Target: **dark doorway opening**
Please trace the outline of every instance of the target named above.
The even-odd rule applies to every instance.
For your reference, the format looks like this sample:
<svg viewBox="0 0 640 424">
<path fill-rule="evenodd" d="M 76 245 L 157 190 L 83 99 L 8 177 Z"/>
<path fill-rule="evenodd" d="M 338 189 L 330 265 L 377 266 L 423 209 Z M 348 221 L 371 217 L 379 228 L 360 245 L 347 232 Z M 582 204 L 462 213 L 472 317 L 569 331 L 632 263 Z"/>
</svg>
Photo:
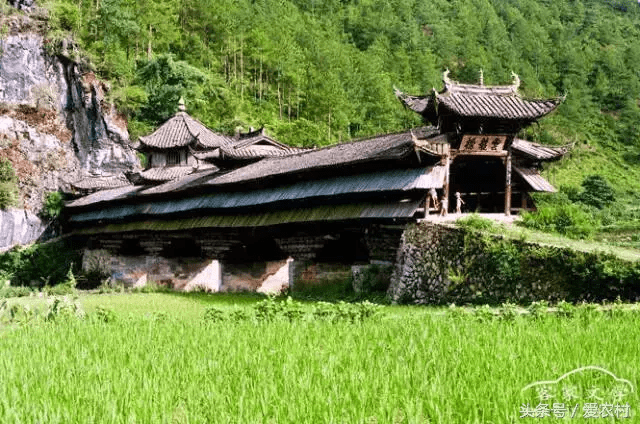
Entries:
<svg viewBox="0 0 640 424">
<path fill-rule="evenodd" d="M 174 238 L 176 239 L 171 239 L 169 243 L 164 245 L 161 255 L 163 257 L 169 258 L 180 257 L 201 257 L 202 254 L 201 249 L 195 239 L 189 238 Z"/>
<path fill-rule="evenodd" d="M 495 213 L 504 212 L 504 201 L 506 181 L 506 169 L 502 158 L 470 157 L 458 157 L 452 162 L 450 172 L 450 198 L 449 207 L 450 211 L 455 210 L 455 193 L 460 192 L 464 203 L 462 212 L 474 212 Z"/>
<path fill-rule="evenodd" d="M 350 264 L 369 261 L 369 252 L 362 234 L 356 233 L 341 233 L 337 235 L 330 235 L 326 236 L 327 241 L 322 249 L 316 254 L 316 260 L 320 262 Z"/>
</svg>

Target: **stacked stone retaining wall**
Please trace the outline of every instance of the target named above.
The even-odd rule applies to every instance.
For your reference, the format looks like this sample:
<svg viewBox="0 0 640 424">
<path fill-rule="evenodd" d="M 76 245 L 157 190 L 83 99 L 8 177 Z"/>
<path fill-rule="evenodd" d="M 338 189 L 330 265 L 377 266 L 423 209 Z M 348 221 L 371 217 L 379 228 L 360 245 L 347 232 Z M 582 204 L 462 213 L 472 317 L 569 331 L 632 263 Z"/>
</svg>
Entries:
<svg viewBox="0 0 640 424">
<path fill-rule="evenodd" d="M 418 303 L 433 304 L 498 303 L 506 301 L 525 303 L 536 300 L 599 301 L 620 298 L 630 301 L 640 300 L 640 262 L 628 262 L 606 253 L 588 253 L 565 248 L 541 245 L 520 240 L 511 240 L 466 229 L 424 222 L 409 226 L 403 235 L 388 294 L 394 303 Z"/>
</svg>

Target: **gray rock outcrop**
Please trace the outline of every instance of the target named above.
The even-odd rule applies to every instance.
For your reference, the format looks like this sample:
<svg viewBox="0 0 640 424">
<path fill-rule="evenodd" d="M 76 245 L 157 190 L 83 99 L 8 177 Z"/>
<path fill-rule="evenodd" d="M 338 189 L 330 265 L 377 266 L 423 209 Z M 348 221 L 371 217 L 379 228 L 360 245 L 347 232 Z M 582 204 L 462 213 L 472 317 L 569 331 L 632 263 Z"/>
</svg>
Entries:
<svg viewBox="0 0 640 424">
<path fill-rule="evenodd" d="M 35 3 L 35 0 L 8 0 L 8 3 L 14 7 L 21 10 L 27 11 L 31 10 Z"/>
<path fill-rule="evenodd" d="M 81 66 L 72 59 L 72 41 L 65 41 L 56 55 L 50 55 L 43 36 L 33 31 L 38 23 L 27 14 L 18 16 L 20 25 L 10 25 L 10 34 L 0 38 L 0 156 L 11 159 L 18 176 L 21 196 L 26 211 L 3 211 L 2 232 L 0 236 L 0 250 L 17 243 L 22 244 L 35 240 L 44 229 L 35 220 L 47 192 L 59 190 L 70 191 L 72 183 L 93 176 L 120 178 L 127 172 L 135 172 L 140 169 L 139 161 L 130 145 L 126 121 L 105 98 L 109 87 L 90 72 L 84 72 Z M 27 11 L 34 5 L 32 0 L 10 0 L 9 4 Z M 18 215 L 30 218 L 17 219 Z"/>
<path fill-rule="evenodd" d="M 26 34 L 11 35 L 0 41 L 0 102 L 9 105 L 27 104 L 39 108 L 52 108 L 58 111 L 72 135 L 72 149 L 79 161 L 79 167 L 89 175 L 108 175 L 137 170 L 139 166 L 137 157 L 129 144 L 129 138 L 125 119 L 117 114 L 114 107 L 105 101 L 106 85 L 97 80 L 92 73 L 82 73 L 78 64 L 62 55 L 51 57 L 47 55 L 40 35 L 30 33 Z"/>
<path fill-rule="evenodd" d="M 4 251 L 13 246 L 19 244 L 26 244 L 31 243 L 39 238 L 46 228 L 46 224 L 34 214 L 28 211 L 17 209 L 11 209 L 7 210 L 0 210 L 0 252 Z"/>
<path fill-rule="evenodd" d="M 13 158 L 14 168 L 18 176 L 18 183 L 23 203 L 26 208 L 33 213 L 37 213 L 41 210 L 46 193 L 59 190 L 68 191 L 71 183 L 82 177 L 79 160 L 75 155 L 68 142 L 63 142 L 55 135 L 43 132 L 23 121 L 4 114 L 0 119 L 0 146 L 4 151 L 4 155 Z M 0 242 L 0 247 L 5 246 Z"/>
</svg>

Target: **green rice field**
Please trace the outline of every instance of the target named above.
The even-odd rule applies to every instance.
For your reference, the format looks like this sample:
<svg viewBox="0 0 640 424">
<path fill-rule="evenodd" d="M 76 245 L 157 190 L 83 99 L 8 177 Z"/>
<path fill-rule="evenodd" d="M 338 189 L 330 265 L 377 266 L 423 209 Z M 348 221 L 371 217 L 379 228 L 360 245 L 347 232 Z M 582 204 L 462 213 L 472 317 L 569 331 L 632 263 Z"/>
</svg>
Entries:
<svg viewBox="0 0 640 424">
<path fill-rule="evenodd" d="M 47 300 L 34 298 L 9 299 L 0 335 L 0 423 L 442 423 L 637 422 L 640 367 L 640 311 L 636 305 L 559 307 L 557 312 L 526 313 L 520 308 L 479 309 L 381 306 L 376 315 L 358 319 L 320 316 L 327 304 L 306 303 L 293 305 L 296 313 L 259 319 L 256 306 L 263 298 L 257 296 L 162 293 L 81 295 L 77 301 L 86 312 L 86 317 L 61 316 L 19 321 L 19 310 L 11 321 L 11 305 L 17 302 L 34 310 L 47 309 Z M 563 374 L 584 366 L 598 366 L 612 374 L 589 368 L 556 382 Z M 551 381 L 524 391 L 526 386 L 543 380 Z M 567 387 L 574 389 L 574 397 L 565 396 Z M 566 408 L 564 419 L 555 417 L 562 411 Z M 333 309 L 347 308 L 343 303 Z"/>
</svg>

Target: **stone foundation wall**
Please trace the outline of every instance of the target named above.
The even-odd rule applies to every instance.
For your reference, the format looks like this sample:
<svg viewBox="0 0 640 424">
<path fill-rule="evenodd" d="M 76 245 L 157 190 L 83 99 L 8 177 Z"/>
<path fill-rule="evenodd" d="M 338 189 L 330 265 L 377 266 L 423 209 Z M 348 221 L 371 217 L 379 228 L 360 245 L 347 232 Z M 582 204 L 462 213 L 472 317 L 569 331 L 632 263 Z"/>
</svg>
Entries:
<svg viewBox="0 0 640 424">
<path fill-rule="evenodd" d="M 599 301 L 606 299 L 612 300 L 619 296 L 623 299 L 633 301 L 640 299 L 640 262 L 628 262 L 604 253 L 589 253 L 563 248 L 544 246 L 519 240 L 507 240 L 497 236 L 484 236 L 473 231 L 430 223 L 422 223 L 409 226 L 403 235 L 388 293 L 394 303 L 460 304 L 471 303 L 498 303 L 506 301 L 525 303 L 536 300 Z"/>
<path fill-rule="evenodd" d="M 212 292 L 227 291 L 244 291 L 279 292 L 289 286 L 289 267 L 291 260 L 259 262 L 248 265 L 226 264 L 214 259 L 190 258 L 170 258 L 146 255 L 140 256 L 127 256 L 115 255 L 106 250 L 84 250 L 82 268 L 85 273 L 101 276 L 114 282 L 130 287 L 140 287 L 152 282 L 178 290 L 189 291 L 199 289 Z"/>
</svg>

